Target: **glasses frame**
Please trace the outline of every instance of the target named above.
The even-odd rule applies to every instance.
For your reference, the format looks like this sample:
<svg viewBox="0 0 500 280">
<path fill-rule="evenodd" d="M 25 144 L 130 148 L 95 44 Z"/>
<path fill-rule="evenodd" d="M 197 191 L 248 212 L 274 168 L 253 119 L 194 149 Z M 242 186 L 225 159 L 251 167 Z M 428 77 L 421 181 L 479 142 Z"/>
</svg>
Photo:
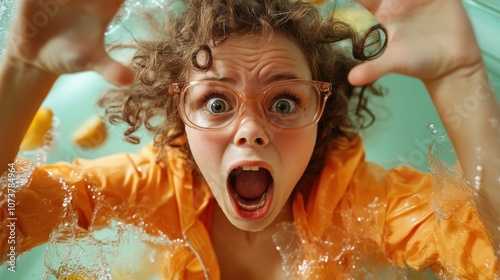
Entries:
<svg viewBox="0 0 500 280">
<path fill-rule="evenodd" d="M 249 100 L 253 100 L 257 99 L 260 112 L 263 117 L 273 128 L 283 130 L 298 130 L 307 128 L 318 122 L 324 111 L 325 105 L 328 98 L 332 93 L 332 84 L 328 82 L 302 79 L 290 79 L 272 83 L 260 90 L 256 98 L 249 98 L 230 85 L 224 82 L 209 80 L 200 80 L 187 83 L 172 83 L 170 86 L 170 93 L 175 95 L 181 118 L 185 124 L 194 129 L 206 131 L 216 131 L 225 129 L 241 119 L 243 115 L 243 110 L 240 108 Z M 265 111 L 263 104 L 264 97 L 270 89 L 283 84 L 288 84 L 292 82 L 305 84 L 313 86 L 318 94 L 319 108 L 312 121 L 305 125 L 298 127 L 280 127 L 271 122 Z M 237 115 L 229 122 L 225 125 L 220 127 L 202 127 L 195 124 L 187 117 L 184 106 L 184 102 L 181 102 L 184 98 L 187 89 L 195 85 L 199 85 L 202 84 L 210 84 L 225 88 L 236 94 L 237 100 Z"/>
</svg>

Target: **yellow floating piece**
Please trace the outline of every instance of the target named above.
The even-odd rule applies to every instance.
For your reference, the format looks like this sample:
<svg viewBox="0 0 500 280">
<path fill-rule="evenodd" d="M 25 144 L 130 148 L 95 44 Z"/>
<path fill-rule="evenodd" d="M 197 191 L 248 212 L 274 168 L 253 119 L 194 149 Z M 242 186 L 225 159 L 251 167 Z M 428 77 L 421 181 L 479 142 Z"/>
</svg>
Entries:
<svg viewBox="0 0 500 280">
<path fill-rule="evenodd" d="M 83 274 L 72 274 L 72 275 L 65 277 L 61 277 L 57 279 L 60 280 L 96 280 L 96 279 L 92 277 L 92 278 L 87 276 Z"/>
<path fill-rule="evenodd" d="M 24 137 L 20 146 L 20 150 L 32 150 L 44 146 L 47 132 L 52 128 L 52 123 L 53 113 L 51 109 L 47 108 L 40 108 L 35 115 Z"/>
<path fill-rule="evenodd" d="M 368 10 L 361 8 L 340 8 L 335 11 L 334 17 L 338 19 L 346 22 L 354 26 L 356 30 L 362 32 L 366 31 L 374 25 L 376 24 L 375 18 Z"/>
<path fill-rule="evenodd" d="M 94 148 L 100 145 L 106 140 L 107 136 L 107 129 L 105 124 L 102 118 L 98 116 L 94 116 L 88 120 L 75 130 L 72 136 L 73 142 L 80 147 L 85 148 Z"/>
<path fill-rule="evenodd" d="M 73 273 L 67 276 L 63 276 L 62 274 L 68 274 L 70 273 L 67 268 L 66 266 L 61 266 L 58 271 L 57 274 L 57 279 L 60 280 L 98 280 L 94 277 L 90 277 L 82 273 Z"/>
</svg>

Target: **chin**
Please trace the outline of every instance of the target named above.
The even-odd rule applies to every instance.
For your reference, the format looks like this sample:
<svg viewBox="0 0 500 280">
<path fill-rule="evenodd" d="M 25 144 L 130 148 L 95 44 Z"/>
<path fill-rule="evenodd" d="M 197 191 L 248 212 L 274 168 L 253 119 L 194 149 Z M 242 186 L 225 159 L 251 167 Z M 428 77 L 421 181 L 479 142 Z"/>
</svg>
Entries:
<svg viewBox="0 0 500 280">
<path fill-rule="evenodd" d="M 268 227 L 272 223 L 274 219 L 270 217 L 267 217 L 261 220 L 243 220 L 240 218 L 235 218 L 238 220 L 234 221 L 230 219 L 231 224 L 237 228 L 244 231 L 253 232 L 258 232 L 263 230 Z"/>
</svg>

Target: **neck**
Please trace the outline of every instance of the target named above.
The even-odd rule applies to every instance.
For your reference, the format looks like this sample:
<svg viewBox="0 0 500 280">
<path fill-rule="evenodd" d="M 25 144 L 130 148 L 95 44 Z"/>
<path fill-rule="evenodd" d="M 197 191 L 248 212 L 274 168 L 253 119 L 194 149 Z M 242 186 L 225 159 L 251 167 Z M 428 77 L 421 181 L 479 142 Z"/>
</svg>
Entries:
<svg viewBox="0 0 500 280">
<path fill-rule="evenodd" d="M 219 204 L 214 205 L 213 216 L 212 214 L 211 236 L 214 242 L 217 240 L 231 243 L 235 246 L 240 247 L 257 247 L 257 248 L 270 243 L 274 243 L 272 239 L 273 235 L 279 230 L 278 224 L 285 222 L 293 222 L 291 198 L 284 206 L 281 212 L 271 224 L 262 230 L 254 232 L 242 230 L 232 225 L 218 205 Z"/>
<path fill-rule="evenodd" d="M 214 205 L 210 235 L 213 247 L 216 254 L 221 272 L 221 279 L 284 279 L 282 258 L 273 239 L 273 235 L 281 229 L 275 225 L 284 222 L 293 222 L 291 203 L 288 201 L 279 215 L 271 224 L 262 230 L 257 232 L 251 232 L 240 229 L 232 225 L 218 205 Z"/>
</svg>

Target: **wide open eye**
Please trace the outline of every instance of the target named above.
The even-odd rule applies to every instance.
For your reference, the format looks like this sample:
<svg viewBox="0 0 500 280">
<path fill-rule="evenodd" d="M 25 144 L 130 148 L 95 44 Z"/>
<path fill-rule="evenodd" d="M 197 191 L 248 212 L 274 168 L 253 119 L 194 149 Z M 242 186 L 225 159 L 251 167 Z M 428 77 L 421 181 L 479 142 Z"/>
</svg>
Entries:
<svg viewBox="0 0 500 280">
<path fill-rule="evenodd" d="M 214 114 L 223 113 L 230 109 L 230 105 L 223 99 L 222 98 L 214 97 L 215 98 L 210 98 L 206 103 L 206 108 L 209 112 Z"/>
<path fill-rule="evenodd" d="M 296 109 L 296 103 L 292 100 L 284 98 L 283 98 L 274 102 L 271 107 L 271 111 L 274 112 L 281 114 L 288 114 L 294 112 Z"/>
</svg>

